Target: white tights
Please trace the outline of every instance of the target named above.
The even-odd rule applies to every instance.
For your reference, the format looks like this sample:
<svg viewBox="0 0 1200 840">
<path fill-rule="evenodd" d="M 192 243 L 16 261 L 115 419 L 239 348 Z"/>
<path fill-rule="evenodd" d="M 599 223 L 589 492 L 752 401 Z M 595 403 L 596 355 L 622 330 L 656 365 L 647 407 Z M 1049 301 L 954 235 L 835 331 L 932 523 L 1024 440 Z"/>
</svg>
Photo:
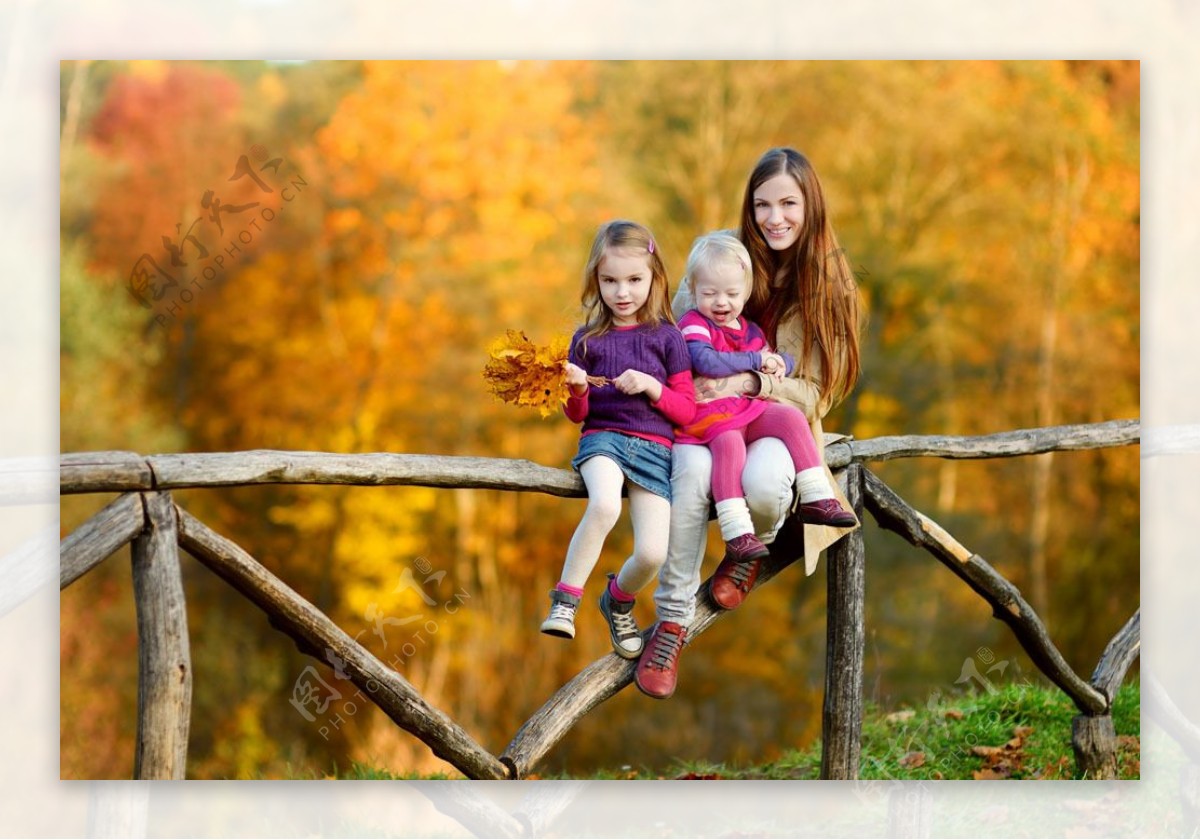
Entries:
<svg viewBox="0 0 1200 840">
<path fill-rule="evenodd" d="M 581 464 L 579 470 L 588 491 L 587 509 L 570 542 L 561 578 L 563 583 L 582 589 L 597 562 L 605 540 L 621 514 L 621 491 L 626 482 L 624 475 L 615 461 L 603 455 L 595 455 Z M 635 594 L 656 577 L 666 558 L 670 523 L 670 502 L 632 482 L 628 482 L 629 505 L 634 537 L 633 554 L 626 560 L 617 576 L 617 586 L 626 593 Z"/>
</svg>

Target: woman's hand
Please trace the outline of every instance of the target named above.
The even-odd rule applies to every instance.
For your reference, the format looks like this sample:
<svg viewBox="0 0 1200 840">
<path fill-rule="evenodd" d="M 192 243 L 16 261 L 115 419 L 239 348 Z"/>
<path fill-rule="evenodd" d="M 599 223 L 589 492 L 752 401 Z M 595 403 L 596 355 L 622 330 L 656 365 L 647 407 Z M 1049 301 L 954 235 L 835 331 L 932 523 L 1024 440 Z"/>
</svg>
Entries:
<svg viewBox="0 0 1200 840">
<path fill-rule="evenodd" d="M 761 387 L 759 375 L 751 372 L 731 376 L 716 378 L 697 376 L 692 376 L 697 400 L 701 402 L 709 401 L 725 397 L 741 396 L 754 397 L 759 394 Z"/>
<path fill-rule="evenodd" d="M 565 364 L 565 375 L 566 383 L 569 387 L 575 396 L 581 396 L 588 391 L 587 373 L 582 368 L 568 361 Z"/>
<path fill-rule="evenodd" d="M 653 377 L 645 373 L 632 369 L 628 369 L 611 381 L 620 392 L 631 395 L 645 392 L 652 402 L 657 402 L 662 396 L 662 384 Z"/>
</svg>

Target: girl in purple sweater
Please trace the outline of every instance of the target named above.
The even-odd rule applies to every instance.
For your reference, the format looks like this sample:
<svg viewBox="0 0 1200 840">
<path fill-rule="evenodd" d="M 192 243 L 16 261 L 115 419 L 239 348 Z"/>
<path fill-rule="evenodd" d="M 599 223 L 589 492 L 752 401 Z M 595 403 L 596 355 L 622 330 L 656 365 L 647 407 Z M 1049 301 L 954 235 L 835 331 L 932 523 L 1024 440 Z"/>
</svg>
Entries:
<svg viewBox="0 0 1200 840">
<path fill-rule="evenodd" d="M 836 500 L 806 417 L 794 406 L 734 395 L 704 401 L 703 396 L 692 421 L 678 429 L 677 442 L 708 445 L 712 454 L 712 492 L 720 528 L 727 547 L 727 557 L 742 562 L 767 556 L 768 550 L 755 535 L 740 476 L 746 464 L 746 444 L 763 437 L 776 437 L 785 444 L 794 463 L 801 521 L 843 527 L 856 524 L 857 519 Z M 771 351 L 759 326 L 741 316 L 752 281 L 750 256 L 744 245 L 730 233 L 718 232 L 698 238 L 689 257 L 685 280 L 695 305 L 678 323 L 687 344 L 695 374 L 709 378 L 725 378 L 757 370 L 780 379 L 793 371 L 794 361 L 789 355 Z M 735 608 L 744 596 L 734 581 L 716 581 L 710 591 L 715 603 L 726 609 Z"/>
<path fill-rule="evenodd" d="M 696 410 L 690 356 L 671 314 L 666 273 L 652 235 L 645 227 L 629 221 L 613 221 L 602 226 L 595 237 L 585 271 L 582 301 L 588 319 L 573 337 L 565 372 L 570 394 L 564 410 L 571 421 L 583 423 L 579 452 L 572 462 L 588 488 L 588 507 L 570 542 L 559 584 L 550 592 L 551 610 L 540 631 L 551 635 L 573 639 L 575 614 L 586 583 L 608 534 L 620 516 L 622 488 L 627 487 L 635 550 L 616 575 L 610 574 L 600 604 L 616 654 L 632 660 L 641 654 L 643 640 L 632 614 L 635 594 L 655 578 L 666 557 L 670 517 L 671 451 L 674 427 L 690 423 Z"/>
</svg>

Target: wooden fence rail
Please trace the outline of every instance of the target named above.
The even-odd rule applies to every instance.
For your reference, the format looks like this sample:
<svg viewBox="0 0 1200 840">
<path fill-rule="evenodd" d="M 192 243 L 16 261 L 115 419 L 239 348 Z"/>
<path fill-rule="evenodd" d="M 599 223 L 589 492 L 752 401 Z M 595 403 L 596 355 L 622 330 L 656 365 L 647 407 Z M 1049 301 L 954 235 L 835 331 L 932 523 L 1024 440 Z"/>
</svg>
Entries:
<svg viewBox="0 0 1200 840">
<path fill-rule="evenodd" d="M 246 452 L 177 454 L 145 456 L 130 452 L 99 452 L 64 454 L 61 459 L 60 490 L 65 494 L 278 484 L 412 485 L 449 488 L 475 488 L 538 492 L 567 497 L 583 497 L 586 493 L 582 480 L 572 471 L 547 467 L 525 460 L 477 457 L 375 453 L 353 454 L 271 450 L 255 450 Z M 1140 424 L 1134 419 L 1086 425 L 1057 426 L 972 437 L 938 436 L 896 436 L 857 441 L 830 434 L 825 460 L 836 471 L 850 464 L 922 456 L 959 459 L 983 459 L 1138 444 Z"/>
<path fill-rule="evenodd" d="M 123 493 L 60 542 L 60 588 L 64 588 L 131 541 L 139 635 L 139 703 L 135 774 L 139 778 L 183 778 L 192 683 L 186 620 L 177 548 L 181 546 L 267 614 L 272 625 L 293 639 L 298 648 L 349 680 L 401 727 L 471 779 L 523 778 L 585 715 L 632 682 L 635 663 L 607 653 L 559 689 L 519 730 L 500 756 L 493 755 L 443 712 L 429 705 L 418 691 L 233 542 L 217 534 L 172 502 L 170 489 L 282 483 L 422 486 L 530 491 L 573 497 L 585 495 L 578 475 L 527 461 L 382 453 L 358 454 L 264 451 L 143 456 L 128 452 L 76 453 L 61 456 L 61 493 Z M 1008 625 L 1034 662 L 1081 709 L 1072 729 L 1078 767 L 1093 777 L 1114 777 L 1116 742 L 1110 715 L 1113 696 L 1140 648 L 1140 611 L 1114 636 L 1089 681 L 1077 676 L 1057 651 L 1040 619 L 1011 583 L 926 516 L 911 508 L 861 463 L 903 457 L 988 458 L 1139 443 L 1139 421 L 1129 420 L 1081 426 L 1062 426 L 975 437 L 895 437 L 861 441 L 833 438 L 825 453 L 861 522 L 864 509 L 880 524 L 930 552 L 992 606 L 994 615 Z M 852 780 L 858 774 L 862 710 L 865 566 L 861 528 L 829 547 L 827 655 L 821 777 Z M 754 586 L 762 586 L 804 554 L 799 531 L 783 530 Z M 689 628 L 688 645 L 725 613 L 709 603 L 704 584 L 696 594 L 696 617 Z"/>
</svg>

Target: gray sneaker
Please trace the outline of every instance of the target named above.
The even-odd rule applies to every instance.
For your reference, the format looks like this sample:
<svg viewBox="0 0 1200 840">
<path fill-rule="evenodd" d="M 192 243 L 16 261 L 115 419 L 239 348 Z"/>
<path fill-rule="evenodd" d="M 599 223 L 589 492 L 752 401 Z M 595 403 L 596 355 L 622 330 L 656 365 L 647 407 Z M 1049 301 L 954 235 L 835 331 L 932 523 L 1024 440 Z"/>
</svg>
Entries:
<svg viewBox="0 0 1200 840">
<path fill-rule="evenodd" d="M 553 636 L 571 639 L 575 637 L 574 619 L 580 599 L 572 594 L 555 589 L 550 591 L 551 605 L 549 616 L 541 625 L 541 632 Z"/>
<path fill-rule="evenodd" d="M 622 602 L 612 598 L 607 584 L 599 601 L 599 607 L 607 622 L 613 647 L 618 656 L 627 659 L 637 659 L 642 652 L 644 641 L 632 613 L 634 601 Z M 616 576 L 611 573 L 607 576 L 610 582 Z"/>
</svg>

